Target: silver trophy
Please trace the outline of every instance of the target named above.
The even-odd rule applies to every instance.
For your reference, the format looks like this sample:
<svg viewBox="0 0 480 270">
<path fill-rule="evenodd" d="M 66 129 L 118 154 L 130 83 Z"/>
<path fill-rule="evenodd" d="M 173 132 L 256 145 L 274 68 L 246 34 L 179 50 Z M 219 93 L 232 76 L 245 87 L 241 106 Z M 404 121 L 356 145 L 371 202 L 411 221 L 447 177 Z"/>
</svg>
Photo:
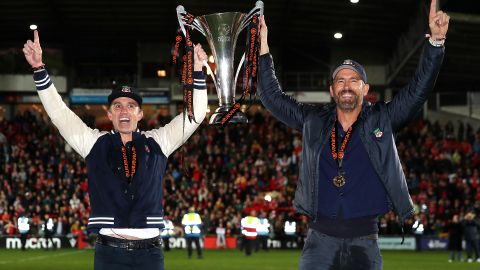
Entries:
<svg viewBox="0 0 480 270">
<path fill-rule="evenodd" d="M 209 120 L 210 124 L 221 124 L 221 119 L 235 104 L 235 91 L 237 78 L 245 58 L 244 53 L 237 68 L 236 73 L 234 77 L 234 55 L 237 38 L 242 30 L 247 27 L 254 15 L 263 16 L 264 6 L 263 1 L 257 1 L 255 7 L 247 14 L 239 12 L 232 12 L 218 13 L 200 16 L 195 17 L 190 26 L 186 24 L 184 18 L 187 13 L 182 5 L 177 7 L 177 16 L 181 30 L 185 36 L 185 27 L 189 26 L 197 30 L 205 36 L 212 52 L 216 66 L 216 70 L 217 78 L 210 69 L 209 65 L 204 61 L 204 66 L 208 69 L 216 88 L 219 101 L 219 106 Z M 248 123 L 247 117 L 241 110 L 237 110 L 228 123 Z"/>
</svg>

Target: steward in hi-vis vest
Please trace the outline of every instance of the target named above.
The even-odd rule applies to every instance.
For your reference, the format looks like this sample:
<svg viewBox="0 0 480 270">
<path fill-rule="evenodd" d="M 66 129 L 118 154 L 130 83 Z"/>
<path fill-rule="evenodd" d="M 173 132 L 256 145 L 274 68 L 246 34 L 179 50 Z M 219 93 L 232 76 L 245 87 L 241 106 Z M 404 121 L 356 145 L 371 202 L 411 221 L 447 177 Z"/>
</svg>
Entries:
<svg viewBox="0 0 480 270">
<path fill-rule="evenodd" d="M 202 222 L 199 214 L 195 212 L 194 208 L 192 206 L 189 210 L 189 213 L 185 214 L 182 219 L 182 224 L 184 228 L 185 237 L 187 244 L 188 257 L 191 258 L 192 254 L 192 242 L 194 243 L 197 251 L 197 256 L 200 260 L 202 257 L 202 250 L 200 244 L 201 230 L 201 226 Z"/>
<path fill-rule="evenodd" d="M 161 237 L 162 237 L 165 248 L 164 249 L 165 251 L 169 251 L 170 249 L 169 241 L 170 237 L 174 235 L 174 227 L 173 222 L 165 217 L 164 218 L 164 227 L 161 232 Z"/>
<path fill-rule="evenodd" d="M 241 229 L 243 237 L 243 247 L 245 248 L 245 252 L 246 256 L 250 256 L 252 252 L 252 247 L 255 243 L 257 236 L 257 229 L 259 225 L 259 220 L 256 216 L 256 211 L 252 210 L 250 215 L 243 218 L 242 217 L 241 224 Z"/>
<path fill-rule="evenodd" d="M 266 213 L 262 211 L 260 215 L 259 222 L 259 224 L 257 228 L 257 240 L 256 249 L 254 250 L 259 251 L 260 247 L 264 250 L 268 251 L 268 242 L 270 231 L 270 224 L 268 218 L 266 218 Z"/>
</svg>

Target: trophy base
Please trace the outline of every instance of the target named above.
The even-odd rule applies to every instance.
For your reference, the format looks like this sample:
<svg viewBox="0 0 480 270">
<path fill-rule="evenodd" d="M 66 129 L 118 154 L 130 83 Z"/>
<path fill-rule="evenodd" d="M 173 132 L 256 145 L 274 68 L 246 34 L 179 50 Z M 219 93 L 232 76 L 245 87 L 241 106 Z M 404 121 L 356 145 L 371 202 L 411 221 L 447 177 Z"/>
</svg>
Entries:
<svg viewBox="0 0 480 270">
<path fill-rule="evenodd" d="M 224 106 L 226 107 L 220 107 L 216 109 L 214 113 L 210 118 L 210 119 L 209 123 L 213 125 L 221 125 L 223 116 L 229 111 L 231 107 Z M 241 110 L 237 110 L 227 123 L 230 124 L 246 124 L 248 123 L 248 119 L 246 115 Z"/>
</svg>

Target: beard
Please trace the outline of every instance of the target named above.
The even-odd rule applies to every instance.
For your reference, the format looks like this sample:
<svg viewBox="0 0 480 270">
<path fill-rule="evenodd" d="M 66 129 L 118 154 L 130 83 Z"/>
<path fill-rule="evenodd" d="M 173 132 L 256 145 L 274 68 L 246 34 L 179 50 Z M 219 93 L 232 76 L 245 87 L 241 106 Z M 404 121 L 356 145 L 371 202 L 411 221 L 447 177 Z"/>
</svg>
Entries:
<svg viewBox="0 0 480 270">
<path fill-rule="evenodd" d="M 345 112 L 350 112 L 357 108 L 361 101 L 360 102 L 360 97 L 354 92 L 350 90 L 341 90 L 335 97 L 334 95 L 334 100 L 337 105 L 337 107 L 341 110 Z M 352 97 L 353 98 L 346 99 L 342 99 L 341 95 L 349 93 Z"/>
</svg>

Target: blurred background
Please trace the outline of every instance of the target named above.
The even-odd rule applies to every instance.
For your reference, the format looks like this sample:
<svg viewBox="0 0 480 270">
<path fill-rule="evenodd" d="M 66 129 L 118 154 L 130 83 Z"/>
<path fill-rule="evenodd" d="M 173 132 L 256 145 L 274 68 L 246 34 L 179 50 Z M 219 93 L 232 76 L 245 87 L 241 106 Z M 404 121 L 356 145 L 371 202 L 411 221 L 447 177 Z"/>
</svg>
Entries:
<svg viewBox="0 0 480 270">
<path fill-rule="evenodd" d="M 28 215 L 30 225 L 27 249 L 41 249 L 49 247 L 84 249 L 91 247 L 92 235 L 85 231 L 89 210 L 85 163 L 63 140 L 47 118 L 35 90 L 30 70 L 21 50 L 25 41 L 34 37 L 29 25 L 38 26 L 45 62 L 55 85 L 66 102 L 89 126 L 105 130 L 112 128 L 106 116 L 106 97 L 115 85 L 133 85 L 146 97 L 143 108 L 146 116 L 140 125 L 143 130 L 164 125 L 184 108 L 178 69 L 171 61 L 178 24 L 175 8 L 181 3 L 189 13 L 197 16 L 226 11 L 249 12 L 256 1 L 198 1 L 190 0 L 178 1 L 0 0 L 0 264 L 12 267 L 16 262 L 1 256 L 20 247 L 19 216 Z M 382 250 L 441 250 L 431 260 L 447 264 L 448 238 L 455 215 L 463 220 L 467 212 L 479 213 L 480 209 L 480 0 L 439 0 L 439 6 L 451 16 L 444 61 L 434 91 L 416 121 L 397 134 L 396 142 L 417 214 L 405 226 L 408 241 L 399 247 L 401 227 L 391 212 L 379 220 Z M 253 210 L 269 219 L 268 248 L 293 250 L 291 262 L 297 263 L 309 220 L 294 213 L 292 203 L 298 174 L 302 135 L 278 122 L 264 109 L 258 100 L 248 108 L 249 125 L 209 126 L 207 120 L 185 145 L 187 165 L 181 164 L 179 150 L 170 157 L 165 179 L 165 213 L 176 227 L 169 240 L 174 253 L 185 246 L 180 219 L 192 205 L 201 216 L 204 249 L 217 249 L 217 228 L 224 228 L 228 249 L 240 248 L 240 219 Z M 371 85 L 368 101 L 389 101 L 413 75 L 427 34 L 429 0 L 265 0 L 265 16 L 269 31 L 269 45 L 283 90 L 302 102 L 320 104 L 331 102 L 328 90 L 332 69 L 345 59 L 354 59 L 365 67 Z M 218 107 L 218 100 L 212 80 L 208 77 L 209 115 Z M 236 65 L 245 49 L 246 32 L 239 34 L 235 55 Z M 54 242 L 47 245 L 44 235 L 49 218 L 54 224 Z M 204 37 L 193 30 L 193 42 L 202 44 L 210 56 L 211 52 Z M 295 222 L 293 234 L 286 229 L 288 222 Z M 400 265 L 406 260 L 394 261 L 395 252 L 386 256 Z M 241 93 L 240 81 L 237 88 L 237 98 Z M 210 67 L 215 70 L 215 61 L 209 61 Z M 404 251 L 414 257 L 419 253 Z"/>
</svg>

